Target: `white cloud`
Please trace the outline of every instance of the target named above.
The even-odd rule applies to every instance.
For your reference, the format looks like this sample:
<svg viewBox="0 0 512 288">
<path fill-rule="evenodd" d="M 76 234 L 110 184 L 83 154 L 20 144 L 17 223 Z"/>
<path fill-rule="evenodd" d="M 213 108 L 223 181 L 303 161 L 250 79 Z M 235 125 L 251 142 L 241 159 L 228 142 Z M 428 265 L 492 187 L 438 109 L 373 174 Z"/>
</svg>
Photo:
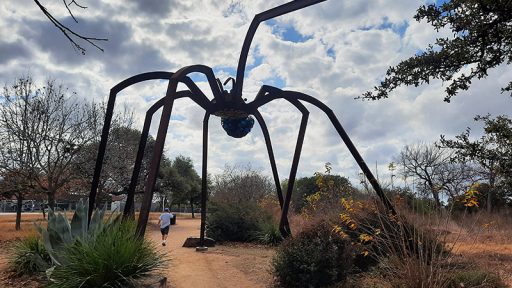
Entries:
<svg viewBox="0 0 512 288">
<path fill-rule="evenodd" d="M 386 177 L 387 165 L 404 145 L 422 141 L 436 141 L 440 134 L 454 135 L 473 125 L 472 117 L 477 114 L 510 114 L 511 100 L 498 90 L 512 79 L 511 67 L 502 66 L 490 73 L 487 79 L 474 82 L 470 90 L 454 98 L 450 105 L 443 102 L 445 84 L 435 81 L 429 86 L 398 88 L 390 99 L 374 102 L 365 102 L 353 99 L 379 83 L 387 68 L 423 49 L 438 36 L 449 36 L 449 30 L 437 34 L 428 24 L 415 22 L 412 17 L 423 1 L 344 1 L 330 0 L 279 18 L 275 23 L 282 26 L 281 32 L 292 27 L 300 34 L 308 36 L 304 42 L 295 43 L 274 34 L 268 24 L 261 24 L 251 46 L 248 62 L 251 67 L 244 81 L 244 97 L 252 100 L 262 84 L 284 84 L 286 89 L 304 92 L 324 101 L 333 110 L 371 168 L 378 162 L 379 175 Z M 236 69 L 243 40 L 253 15 L 286 2 L 281 0 L 263 1 L 216 1 L 204 0 L 191 2 L 175 1 L 95 1 L 88 2 L 89 9 L 74 11 L 80 22 L 74 26 L 86 35 L 110 38 L 107 43 L 99 43 L 106 51 L 102 53 L 85 44 L 87 55 L 82 56 L 75 52 L 65 38 L 53 27 L 32 2 L 4 1 L 0 3 L 0 53 L 0 82 L 8 83 L 18 76 L 30 73 L 40 81 L 51 76 L 90 100 L 105 100 L 111 87 L 132 75 L 155 70 L 174 71 L 186 65 L 203 64 L 220 70 L 219 78 L 224 81 Z M 312 105 L 306 105 L 311 112 L 298 175 L 309 175 L 323 169 L 324 162 L 332 162 L 335 172 L 357 179 L 358 170 L 355 163 L 326 116 Z M 258 127 L 244 139 L 229 138 L 220 126 L 220 119 L 211 115 L 209 143 L 209 171 L 219 173 L 226 163 L 251 163 L 271 174 L 263 137 Z M 192 157 L 198 171 L 201 164 L 202 125 L 204 111 L 190 100 L 177 100 L 172 113 L 181 117 L 171 122 L 165 149 L 171 157 L 182 154 Z M 274 101 L 260 109 L 271 133 L 281 178 L 288 177 L 301 116 L 297 109 L 285 101 Z M 166 83 L 162 81 L 149 81 L 124 90 L 117 100 L 119 110 L 124 104 L 136 111 L 136 125 L 141 128 L 145 112 L 156 100 L 165 95 Z M 72 24 L 59 2 L 49 2 L 52 11 L 67 24 Z M 199 86 L 211 100 L 209 84 L 200 81 Z M 154 117 L 151 131 L 155 134 L 160 117 L 158 113 Z"/>
</svg>

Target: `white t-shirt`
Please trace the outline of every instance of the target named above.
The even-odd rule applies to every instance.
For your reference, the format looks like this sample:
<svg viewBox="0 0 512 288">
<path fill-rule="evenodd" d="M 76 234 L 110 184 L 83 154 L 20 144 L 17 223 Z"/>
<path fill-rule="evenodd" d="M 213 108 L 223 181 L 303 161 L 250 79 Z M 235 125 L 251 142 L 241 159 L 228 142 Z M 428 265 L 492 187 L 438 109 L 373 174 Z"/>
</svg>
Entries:
<svg viewBox="0 0 512 288">
<path fill-rule="evenodd" d="M 160 228 L 164 228 L 170 225 L 171 223 L 171 219 L 173 218 L 173 214 L 167 212 L 160 215 Z"/>
</svg>

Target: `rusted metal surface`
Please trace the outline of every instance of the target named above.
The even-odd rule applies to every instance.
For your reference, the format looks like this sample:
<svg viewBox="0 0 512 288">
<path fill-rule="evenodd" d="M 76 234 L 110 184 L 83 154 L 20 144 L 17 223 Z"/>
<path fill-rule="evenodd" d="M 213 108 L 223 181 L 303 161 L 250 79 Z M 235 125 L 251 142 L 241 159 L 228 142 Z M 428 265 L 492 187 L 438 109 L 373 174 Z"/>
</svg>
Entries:
<svg viewBox="0 0 512 288">
<path fill-rule="evenodd" d="M 212 68 L 202 65 L 195 65 L 184 67 L 175 73 L 163 72 L 154 72 L 141 74 L 131 77 L 115 86 L 111 91 L 91 189 L 89 214 L 93 209 L 109 132 L 113 110 L 117 93 L 129 86 L 143 81 L 160 79 L 169 80 L 166 95 L 150 108 L 147 112 L 128 193 L 127 207 L 124 212 L 125 216 L 129 214 L 133 205 L 133 198 L 139 177 L 144 152 L 152 117 L 155 112 L 162 108 L 162 113 L 155 142 L 148 174 L 144 188 L 144 194 L 137 229 L 137 234 L 142 237 L 144 235 L 149 215 L 153 194 L 174 100 L 184 97 L 191 99 L 205 110 L 205 116 L 203 120 L 203 145 L 202 168 L 200 245 L 204 245 L 206 212 L 207 178 L 208 126 L 210 115 L 240 119 L 244 117 L 254 116 L 262 129 L 273 175 L 277 194 L 281 208 L 280 230 L 283 236 L 289 236 L 291 233 L 287 217 L 288 211 L 296 176 L 309 116 L 309 112 L 301 102 L 306 102 L 315 106 L 325 113 L 370 183 L 385 206 L 392 213 L 396 215 L 396 211 L 340 123 L 333 111 L 318 99 L 300 92 L 288 91 L 265 85 L 260 90 L 253 101 L 248 103 L 242 96 L 243 80 L 250 45 L 259 24 L 264 21 L 325 1 L 326 0 L 304 0 L 290 2 L 256 15 L 251 23 L 243 44 L 237 70 L 236 80 L 230 77 L 223 83 L 232 82 L 232 87 L 230 91 L 225 90 L 223 84 L 214 74 Z M 258 109 L 276 99 L 283 99 L 288 101 L 301 112 L 302 117 L 291 167 L 286 194 L 282 193 L 273 150 L 269 134 L 264 120 Z M 191 79 L 186 76 L 191 73 L 200 73 L 206 76 L 208 82 L 214 98 L 209 100 Z M 185 84 L 189 90 L 177 91 L 178 82 Z"/>
</svg>

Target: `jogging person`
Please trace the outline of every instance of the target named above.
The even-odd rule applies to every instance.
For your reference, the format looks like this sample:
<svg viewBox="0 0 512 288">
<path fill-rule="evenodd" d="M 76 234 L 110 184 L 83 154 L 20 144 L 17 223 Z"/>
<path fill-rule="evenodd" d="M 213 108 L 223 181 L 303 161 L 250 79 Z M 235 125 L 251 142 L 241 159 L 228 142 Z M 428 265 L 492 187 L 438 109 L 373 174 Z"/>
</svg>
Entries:
<svg viewBox="0 0 512 288">
<path fill-rule="evenodd" d="M 158 223 L 160 226 L 160 228 L 162 236 L 162 246 L 166 246 L 166 242 L 168 235 L 171 223 L 171 219 L 175 216 L 171 214 L 169 208 L 165 208 L 163 213 L 160 215 Z"/>
</svg>

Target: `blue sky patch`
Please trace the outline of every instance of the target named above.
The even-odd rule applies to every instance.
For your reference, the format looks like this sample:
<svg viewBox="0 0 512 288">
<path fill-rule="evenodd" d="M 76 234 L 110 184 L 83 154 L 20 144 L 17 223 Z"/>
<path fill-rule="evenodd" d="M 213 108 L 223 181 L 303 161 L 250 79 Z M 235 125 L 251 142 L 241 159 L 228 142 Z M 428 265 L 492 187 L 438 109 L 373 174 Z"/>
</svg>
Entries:
<svg viewBox="0 0 512 288">
<path fill-rule="evenodd" d="M 193 80 L 191 81 L 198 82 L 207 82 L 207 79 L 205 75 L 201 73 L 196 72 L 188 74 L 188 76 Z"/>
<path fill-rule="evenodd" d="M 152 95 L 148 96 L 143 96 L 144 101 L 147 102 L 154 102 L 160 99 L 163 96 L 159 96 Z"/>
<path fill-rule="evenodd" d="M 280 23 L 273 19 L 266 21 L 266 24 L 272 28 L 272 33 L 277 36 L 281 38 L 282 40 L 286 41 L 295 42 L 293 43 L 305 42 L 313 38 L 312 36 L 308 35 L 304 35 L 297 31 L 293 26 L 289 25 L 284 25 Z"/>
<path fill-rule="evenodd" d="M 328 48 L 326 52 L 328 56 L 329 57 L 333 59 L 336 59 L 336 54 L 333 48 L 331 47 L 329 48 Z"/>
<path fill-rule="evenodd" d="M 256 54 L 254 57 L 255 61 L 251 64 L 246 66 L 246 71 L 254 68 L 262 64 L 263 62 L 263 58 L 258 52 L 258 48 L 257 46 L 255 50 Z"/>
<path fill-rule="evenodd" d="M 236 76 L 236 67 L 230 67 L 224 66 L 218 67 L 213 67 L 214 74 L 216 75 L 216 76 L 222 73 L 226 73 L 230 75 L 231 77 L 235 78 Z M 221 79 L 221 81 L 224 81 L 226 79 Z"/>
<path fill-rule="evenodd" d="M 169 119 L 177 121 L 182 121 L 186 119 L 184 116 L 177 114 L 171 114 L 171 118 Z"/>
<path fill-rule="evenodd" d="M 255 50 L 254 50 L 256 55 L 253 55 L 254 59 L 254 62 L 250 64 L 246 65 L 246 68 L 244 73 L 245 77 L 245 79 L 252 69 L 256 67 L 261 65 L 263 62 L 263 57 L 259 54 L 257 46 Z M 231 77 L 236 78 L 236 72 L 237 67 L 218 66 L 213 68 L 215 75 L 219 75 L 221 72 L 229 74 Z M 227 80 L 225 79 L 221 79 L 221 81 Z"/>
<path fill-rule="evenodd" d="M 266 80 L 265 83 L 265 85 L 268 85 L 273 86 L 278 88 L 282 88 L 286 86 L 286 84 L 285 80 L 280 77 L 274 77 L 274 78 Z"/>
</svg>

